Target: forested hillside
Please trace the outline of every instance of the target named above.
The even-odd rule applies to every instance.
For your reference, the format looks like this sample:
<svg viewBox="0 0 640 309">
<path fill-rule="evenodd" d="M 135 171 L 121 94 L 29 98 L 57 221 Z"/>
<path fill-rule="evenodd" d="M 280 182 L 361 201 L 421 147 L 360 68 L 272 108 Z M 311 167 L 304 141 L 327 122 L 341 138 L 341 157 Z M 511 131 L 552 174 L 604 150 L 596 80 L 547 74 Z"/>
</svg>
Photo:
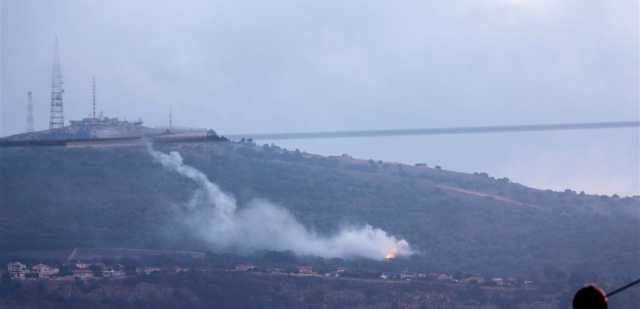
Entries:
<svg viewBox="0 0 640 309">
<path fill-rule="evenodd" d="M 369 160 L 357 160 L 348 156 L 326 157 L 285 150 L 275 146 L 258 146 L 252 143 L 219 142 L 205 143 L 157 145 L 162 152 L 179 151 L 186 163 L 201 170 L 224 190 L 233 194 L 242 205 L 253 198 L 263 198 L 287 208 L 307 226 L 323 233 L 330 233 L 345 224 L 371 224 L 407 239 L 420 253 L 410 258 L 412 267 L 422 270 L 458 271 L 496 275 L 555 276 L 559 279 L 587 273 L 608 276 L 623 276 L 640 267 L 640 202 L 639 198 L 595 196 L 571 191 L 556 192 L 533 189 L 482 173 L 463 174 L 425 166 L 413 166 Z M 52 248 L 91 247 L 173 248 L 207 250 L 207 246 L 180 216 L 197 185 L 191 180 L 164 168 L 152 160 L 145 147 L 82 148 L 41 147 L 39 148 L 0 148 L 0 251 Z"/>
</svg>

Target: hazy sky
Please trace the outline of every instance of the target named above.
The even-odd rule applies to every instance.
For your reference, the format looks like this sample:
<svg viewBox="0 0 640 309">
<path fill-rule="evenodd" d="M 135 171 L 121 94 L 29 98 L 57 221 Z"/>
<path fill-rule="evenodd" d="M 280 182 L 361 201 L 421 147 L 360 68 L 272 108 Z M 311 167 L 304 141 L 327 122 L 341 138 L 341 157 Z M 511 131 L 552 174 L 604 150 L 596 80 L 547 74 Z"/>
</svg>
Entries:
<svg viewBox="0 0 640 309">
<path fill-rule="evenodd" d="M 111 116 L 132 119 L 140 117 L 150 126 L 166 125 L 170 106 L 174 113 L 174 125 L 215 128 L 218 132 L 238 133 L 372 129 L 627 120 L 639 120 L 640 79 L 638 1 L 540 0 L 380 1 L 354 1 L 92 0 L 0 0 L 2 6 L 0 135 L 16 134 L 25 129 L 26 91 L 34 91 L 36 129 L 47 128 L 53 41 L 59 35 L 65 86 L 65 119 L 78 119 L 90 114 L 90 76 L 97 76 L 99 109 Z M 639 134 L 637 128 L 592 132 L 567 132 L 278 142 L 286 146 L 327 154 L 349 153 L 359 157 L 408 162 L 424 162 L 454 170 L 487 172 L 541 188 L 571 188 L 593 192 L 639 194 Z"/>
</svg>

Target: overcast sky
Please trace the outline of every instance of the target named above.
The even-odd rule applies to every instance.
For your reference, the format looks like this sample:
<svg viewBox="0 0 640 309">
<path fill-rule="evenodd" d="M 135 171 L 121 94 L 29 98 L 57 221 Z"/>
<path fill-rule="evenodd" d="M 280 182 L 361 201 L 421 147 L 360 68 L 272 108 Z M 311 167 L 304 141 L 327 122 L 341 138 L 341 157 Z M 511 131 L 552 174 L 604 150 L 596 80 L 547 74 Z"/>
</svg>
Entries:
<svg viewBox="0 0 640 309">
<path fill-rule="evenodd" d="M 90 113 L 91 76 L 95 74 L 98 85 L 98 110 L 109 116 L 131 119 L 142 118 L 148 126 L 162 126 L 168 123 L 168 108 L 173 107 L 175 125 L 213 128 L 222 133 L 240 133 L 411 128 L 484 125 L 631 120 L 639 120 L 639 46 L 638 1 L 540 0 L 368 1 L 110 0 L 0 0 L 2 7 L 0 136 L 24 131 L 26 112 L 26 91 L 34 92 L 36 129 L 44 129 L 48 126 L 53 41 L 58 34 L 65 85 L 65 120 L 83 118 Z M 540 188 L 573 189 L 599 193 L 640 194 L 639 135 L 637 128 L 601 131 L 538 133 L 277 142 L 285 146 L 325 154 L 349 153 L 358 157 L 407 162 L 421 162 L 459 171 L 484 171 Z"/>
</svg>

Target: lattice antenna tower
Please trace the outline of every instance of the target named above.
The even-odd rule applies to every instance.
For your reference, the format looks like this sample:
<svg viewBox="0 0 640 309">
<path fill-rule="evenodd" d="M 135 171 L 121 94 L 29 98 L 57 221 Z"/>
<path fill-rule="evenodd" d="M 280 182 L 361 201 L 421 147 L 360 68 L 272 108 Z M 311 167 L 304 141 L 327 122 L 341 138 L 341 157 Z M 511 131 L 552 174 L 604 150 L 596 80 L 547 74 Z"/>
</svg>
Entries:
<svg viewBox="0 0 640 309">
<path fill-rule="evenodd" d="M 58 39 L 56 36 L 54 47 L 54 54 L 52 76 L 51 103 L 49 128 L 52 129 L 64 127 L 64 114 L 63 103 L 64 85 L 60 62 Z"/>
<path fill-rule="evenodd" d="M 26 131 L 29 132 L 33 132 L 34 130 L 34 124 L 33 109 L 32 92 L 28 90 L 27 95 L 27 108 L 26 127 Z"/>
</svg>

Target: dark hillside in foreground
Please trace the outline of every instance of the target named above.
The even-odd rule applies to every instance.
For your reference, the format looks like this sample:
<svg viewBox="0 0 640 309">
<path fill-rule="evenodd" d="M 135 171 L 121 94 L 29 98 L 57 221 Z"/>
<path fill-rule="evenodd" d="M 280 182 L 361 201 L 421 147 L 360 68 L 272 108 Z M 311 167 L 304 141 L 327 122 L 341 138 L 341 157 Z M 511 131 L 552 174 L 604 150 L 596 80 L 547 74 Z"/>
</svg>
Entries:
<svg viewBox="0 0 640 309">
<path fill-rule="evenodd" d="M 225 190 L 232 193 L 242 202 L 256 197 L 269 199 L 289 209 L 306 225 L 329 233 L 344 223 L 371 224 L 405 238 L 423 253 L 411 259 L 415 268 L 503 275 L 538 275 L 567 277 L 574 273 L 595 273 L 605 275 L 628 275 L 640 267 L 640 199 L 579 194 L 571 191 L 559 192 L 536 190 L 482 174 L 464 174 L 421 166 L 412 166 L 353 159 L 348 157 L 324 157 L 250 144 L 223 142 L 219 143 L 157 145 L 160 151 L 180 151 L 186 163 L 202 170 Z M 190 180 L 164 169 L 152 160 L 144 147 L 94 148 L 0 148 L 0 251 L 80 247 L 117 247 L 207 250 L 179 218 L 181 207 L 190 197 L 196 186 Z"/>
</svg>

